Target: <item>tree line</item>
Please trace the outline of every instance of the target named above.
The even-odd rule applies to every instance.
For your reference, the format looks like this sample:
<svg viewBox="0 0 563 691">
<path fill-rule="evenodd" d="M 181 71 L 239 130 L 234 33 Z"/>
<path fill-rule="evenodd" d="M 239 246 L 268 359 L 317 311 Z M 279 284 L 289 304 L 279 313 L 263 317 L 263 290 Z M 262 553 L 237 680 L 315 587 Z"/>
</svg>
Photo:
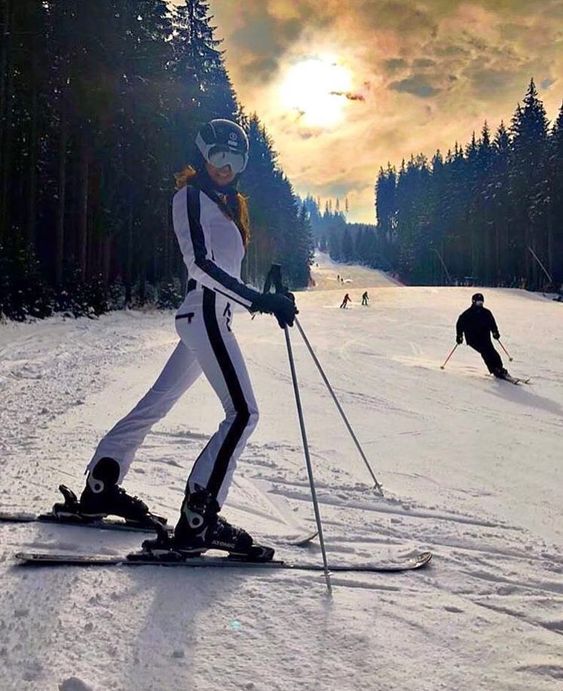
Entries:
<svg viewBox="0 0 563 691">
<path fill-rule="evenodd" d="M 347 200 L 342 210 L 339 200 L 327 200 L 321 213 L 320 200 L 309 195 L 302 201 L 310 221 L 315 246 L 322 252 L 326 252 L 336 262 L 363 264 L 372 268 L 390 271 L 394 268 L 392 263 L 386 253 L 382 237 L 375 224 L 348 223 L 347 219 L 348 205 Z"/>
<path fill-rule="evenodd" d="M 502 122 L 493 135 L 485 122 L 479 137 L 474 134 L 465 148 L 458 144 L 444 156 L 438 150 L 430 162 L 421 154 L 412 157 L 397 170 L 390 165 L 380 171 L 375 185 L 378 245 L 396 268 L 405 282 L 417 284 L 473 284 L 558 290 L 563 282 L 563 105 L 551 129 L 532 78 L 522 104 L 518 105 L 508 129 Z"/>
<path fill-rule="evenodd" d="M 406 284 L 475 284 L 561 290 L 563 282 L 563 105 L 551 129 L 532 79 L 522 104 L 517 107 L 508 130 L 502 122 L 493 136 L 486 122 L 478 138 L 474 135 L 465 147 L 458 144 L 444 156 L 438 150 L 430 162 L 424 154 L 413 155 L 397 169 L 390 164 L 380 170 L 375 187 L 377 225 L 348 223 L 338 204 L 326 203 L 322 212 L 319 200 L 309 196 L 304 201 L 310 217 L 315 244 L 335 261 L 360 263 L 375 268 L 396 272 Z"/>
<path fill-rule="evenodd" d="M 256 115 L 248 115 L 237 98 L 224 63 L 224 59 L 207 0 L 189 0 L 171 9 L 164 0 L 98 0 L 88 3 L 77 0 L 0 0 L 0 314 L 13 319 L 49 316 L 54 310 L 72 314 L 100 314 L 108 309 L 151 302 L 167 308 L 179 303 L 185 288 L 185 270 L 171 226 L 170 208 L 175 173 L 195 157 L 194 138 L 201 125 L 216 116 L 236 120 L 246 129 L 250 142 L 250 160 L 240 188 L 249 198 L 252 231 L 243 278 L 259 286 L 273 260 L 282 264 L 291 287 L 307 286 L 313 249 L 309 218 L 278 162 L 271 138 Z"/>
</svg>

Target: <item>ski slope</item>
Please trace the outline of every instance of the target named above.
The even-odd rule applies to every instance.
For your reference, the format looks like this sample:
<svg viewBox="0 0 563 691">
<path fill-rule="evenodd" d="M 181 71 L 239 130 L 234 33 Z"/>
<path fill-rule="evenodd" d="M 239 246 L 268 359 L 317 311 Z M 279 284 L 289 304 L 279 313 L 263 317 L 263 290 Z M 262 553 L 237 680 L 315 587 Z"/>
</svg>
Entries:
<svg viewBox="0 0 563 691">
<path fill-rule="evenodd" d="M 364 266 L 334 262 L 326 253 L 317 252 L 312 269 L 312 274 L 315 290 L 341 290 L 343 295 L 351 289 L 403 285 L 388 273 L 381 271 L 375 271 Z"/>
<path fill-rule="evenodd" d="M 0 686 L 1 690 L 187 690 L 444 690 L 549 691 L 563 687 L 563 306 L 536 295 L 510 289 L 482 289 L 514 361 L 506 364 L 513 375 L 532 376 L 531 386 L 516 386 L 490 378 L 477 353 L 460 346 L 443 372 L 439 367 L 454 344 L 456 317 L 469 303 L 473 288 L 400 287 L 377 271 L 331 264 L 319 256 L 316 289 L 297 294 L 300 322 L 325 370 L 386 494 L 382 500 L 372 489 L 369 476 L 295 327 L 291 332 L 330 563 L 362 562 L 420 548 L 433 550 L 434 560 L 427 570 L 403 574 L 333 574 L 333 598 L 328 598 L 322 573 L 185 570 L 160 567 L 28 570 L 13 566 L 12 555 L 19 550 L 53 550 L 116 555 L 137 548 L 142 536 L 44 524 L 0 525 Z M 43 510 L 58 499 L 58 483 L 81 489 L 85 465 L 100 436 L 137 401 L 157 375 L 176 342 L 172 313 L 129 312 L 106 315 L 96 321 L 51 319 L 36 324 L 0 324 L 0 507 Z M 261 408 L 261 420 L 240 462 L 224 514 L 270 543 L 314 524 L 283 334 L 271 317 L 236 314 L 236 328 Z M 125 484 L 174 522 L 190 465 L 221 419 L 221 409 L 202 379 L 148 436 Z M 278 547 L 278 557 L 319 563 L 318 544 L 308 548 Z M 353 303 L 346 310 L 338 309 L 344 291 L 334 289 L 336 272 L 343 275 Z M 360 307 L 360 295 L 368 288 L 370 307 Z"/>
</svg>

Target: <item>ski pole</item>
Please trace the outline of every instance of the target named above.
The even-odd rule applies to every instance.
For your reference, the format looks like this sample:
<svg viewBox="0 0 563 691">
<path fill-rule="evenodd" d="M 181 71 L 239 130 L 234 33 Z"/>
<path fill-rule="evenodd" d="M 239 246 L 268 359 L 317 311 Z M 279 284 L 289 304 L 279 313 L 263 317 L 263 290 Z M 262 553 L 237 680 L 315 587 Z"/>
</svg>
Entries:
<svg viewBox="0 0 563 691">
<path fill-rule="evenodd" d="M 453 286 L 453 282 L 450 275 L 446 265 L 440 253 L 434 248 L 432 248 L 432 251 L 436 253 L 441 263 L 447 277 L 448 281 Z"/>
<path fill-rule="evenodd" d="M 444 363 L 439 368 L 443 370 L 445 367 L 445 366 L 457 348 L 459 344 L 457 342 L 447 357 Z"/>
<path fill-rule="evenodd" d="M 302 437 L 305 458 L 316 521 L 324 566 L 324 571 L 326 583 L 329 594 L 332 594 L 332 589 L 327 559 L 321 519 L 316 492 L 307 438 L 302 409 L 297 378 L 288 327 L 285 325 L 284 330 L 290 367 L 295 397 Z"/>
<path fill-rule="evenodd" d="M 512 363 L 513 359 L 501 341 L 498 338 L 498 343 L 499 343 L 503 350 L 506 354 L 510 362 L 511 361 Z"/>
<path fill-rule="evenodd" d="M 374 487 L 382 497 L 383 495 L 383 490 L 374 473 L 343 410 L 326 375 L 307 338 L 297 318 L 295 318 L 295 323 L 316 365 L 327 388 L 330 393 L 337 408 L 353 440 L 360 455 L 365 463 L 374 482 Z"/>
<path fill-rule="evenodd" d="M 532 248 L 528 246 L 528 249 L 532 255 L 536 260 L 543 271 L 547 277 L 551 285 L 552 283 L 553 285 L 553 279 L 535 252 Z"/>
<path fill-rule="evenodd" d="M 285 325 L 284 331 L 297 409 L 310 488 L 323 561 L 324 571 L 327 589 L 329 594 L 332 595 L 332 589 L 324 539 L 322 524 L 318 503 L 312 465 L 309 452 L 309 447 L 307 437 L 296 372 L 288 327 Z M 282 281 L 281 272 L 281 266 L 278 264 L 272 264 L 267 276 L 263 292 L 266 293 L 270 291 L 272 285 L 274 285 L 276 293 L 285 293 Z"/>
</svg>

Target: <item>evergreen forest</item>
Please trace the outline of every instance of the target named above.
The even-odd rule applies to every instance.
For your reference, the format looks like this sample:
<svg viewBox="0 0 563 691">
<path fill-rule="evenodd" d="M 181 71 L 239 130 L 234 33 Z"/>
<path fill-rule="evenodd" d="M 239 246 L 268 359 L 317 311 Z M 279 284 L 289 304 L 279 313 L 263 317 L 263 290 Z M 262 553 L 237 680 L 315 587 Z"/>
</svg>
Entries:
<svg viewBox="0 0 563 691">
<path fill-rule="evenodd" d="M 152 304 L 165 308 L 177 305 L 185 292 L 185 271 L 171 225 L 170 204 L 174 189 L 174 174 L 193 158 L 195 134 L 204 123 L 216 116 L 236 120 L 246 129 L 250 140 L 250 162 L 239 190 L 249 198 L 252 230 L 243 277 L 260 288 L 272 260 L 283 264 L 286 283 L 295 288 L 308 286 L 313 247 L 308 216 L 279 164 L 271 139 L 257 116 L 245 113 L 230 80 L 207 0 L 188 0 L 173 8 L 162 0 L 0 0 L 0 317 L 18 320 L 46 317 L 56 311 L 75 316 L 94 316 L 111 309 Z"/>
<path fill-rule="evenodd" d="M 415 153 L 398 168 L 390 163 L 380 169 L 375 185 L 374 225 L 347 223 L 347 208 L 328 200 L 323 211 L 319 199 L 297 197 L 280 164 L 271 138 L 256 114 L 247 114 L 230 81 L 208 0 L 187 0 L 173 7 L 163 0 L 0 0 L 0 318 L 19 320 L 62 314 L 95 316 L 111 309 L 149 305 L 168 308 L 178 305 L 185 291 L 186 272 L 171 225 L 170 204 L 174 189 L 174 174 L 194 158 L 194 136 L 203 124 L 216 116 L 236 120 L 246 129 L 250 142 L 250 160 L 239 189 L 249 200 L 252 231 L 242 278 L 260 288 L 272 261 L 282 264 L 286 283 L 294 289 L 309 286 L 314 247 L 329 253 L 335 261 L 360 263 L 394 273 L 406 284 L 511 286 L 537 290 L 560 290 L 563 283 L 563 105 L 555 121 L 550 124 L 533 79 L 507 127 L 502 121 L 493 132 L 487 123 L 465 145 L 457 142 L 444 155 L 438 150 L 431 159 Z"/>
<path fill-rule="evenodd" d="M 404 283 L 423 285 L 477 285 L 517 287 L 532 290 L 563 291 L 563 105 L 551 127 L 532 78 L 521 104 L 517 106 L 508 129 L 502 121 L 493 133 L 485 121 L 479 136 L 474 134 L 465 146 L 458 143 L 444 155 L 438 150 L 430 161 L 423 154 L 413 155 L 397 169 L 390 164 L 380 170 L 375 186 L 376 226 L 347 223 L 345 214 L 335 205 L 327 203 L 322 214 L 317 200 L 306 198 L 316 243 L 336 261 L 357 262 L 396 273 Z"/>
</svg>

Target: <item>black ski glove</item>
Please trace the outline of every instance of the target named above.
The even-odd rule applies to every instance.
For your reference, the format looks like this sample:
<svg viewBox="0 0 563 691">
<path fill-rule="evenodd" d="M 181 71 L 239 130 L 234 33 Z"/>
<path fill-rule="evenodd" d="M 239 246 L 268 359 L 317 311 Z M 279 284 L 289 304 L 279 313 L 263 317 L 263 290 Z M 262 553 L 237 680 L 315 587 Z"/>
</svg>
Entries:
<svg viewBox="0 0 563 691">
<path fill-rule="evenodd" d="M 463 336 L 461 335 L 457 335 L 456 339 L 456 343 L 458 344 L 462 344 L 463 342 Z"/>
<path fill-rule="evenodd" d="M 295 298 L 294 294 L 290 292 L 286 289 L 282 294 L 291 300 L 295 306 Z"/>
<path fill-rule="evenodd" d="M 493 332 L 492 335 L 495 340 L 499 340 L 500 339 L 500 335 L 499 332 Z"/>
<path fill-rule="evenodd" d="M 251 306 L 250 311 L 255 312 L 274 314 L 280 327 L 293 326 L 295 315 L 299 313 L 295 304 L 295 300 L 292 294 L 266 293 L 259 296 Z"/>
</svg>

